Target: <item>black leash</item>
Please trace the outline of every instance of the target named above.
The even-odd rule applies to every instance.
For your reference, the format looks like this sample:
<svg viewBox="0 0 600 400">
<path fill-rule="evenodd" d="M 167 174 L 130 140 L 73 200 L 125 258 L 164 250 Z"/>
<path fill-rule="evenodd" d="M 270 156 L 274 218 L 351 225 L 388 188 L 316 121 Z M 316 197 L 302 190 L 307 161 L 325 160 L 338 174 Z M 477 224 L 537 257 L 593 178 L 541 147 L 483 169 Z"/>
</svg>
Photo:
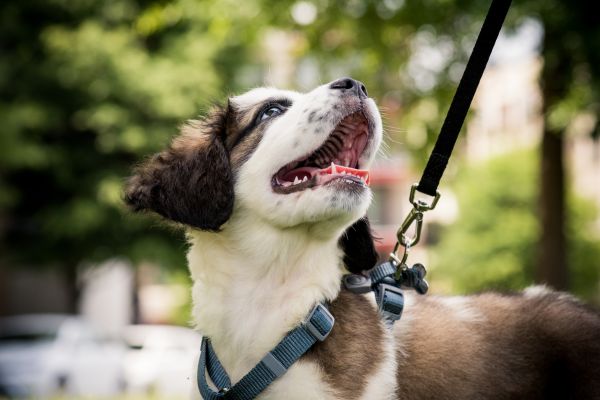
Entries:
<svg viewBox="0 0 600 400">
<path fill-rule="evenodd" d="M 410 248 L 416 244 L 420 238 L 424 212 L 431 210 L 435 207 L 440 197 L 437 189 L 459 134 L 465 118 L 498 36 L 510 6 L 512 0 L 493 0 L 489 9 L 462 77 L 456 91 L 438 137 L 419 183 L 412 185 L 409 200 L 413 204 L 413 208 L 402 224 L 397 233 L 397 243 L 388 261 L 395 263 L 402 269 L 407 269 L 405 264 Z M 435 197 L 430 202 L 416 198 L 416 191 Z M 404 246 L 404 254 L 401 260 L 397 256 L 397 252 L 400 245 Z M 414 223 L 416 231 L 412 237 L 406 234 Z M 399 271 L 397 278 L 401 276 Z"/>
<path fill-rule="evenodd" d="M 512 0 L 493 0 L 483 24 L 470 57 L 451 104 L 436 142 L 417 188 L 417 190 L 430 196 L 435 196 L 441 178 L 443 174 L 479 83 L 510 6 Z"/>
<path fill-rule="evenodd" d="M 511 4 L 511 0 L 493 0 L 487 14 L 464 72 L 456 91 L 437 140 L 419 183 L 412 184 L 409 199 L 413 206 L 397 233 L 397 242 L 388 260 L 369 271 L 367 275 L 345 275 L 344 284 L 348 290 L 358 293 L 375 292 L 380 313 L 390 325 L 401 316 L 404 303 L 401 287 L 413 288 L 420 294 L 425 294 L 428 290 L 428 284 L 425 279 L 426 271 L 422 264 L 416 264 L 409 268 L 406 263 L 411 247 L 418 243 L 420 239 L 424 213 L 435 208 L 440 196 L 437 189 L 457 139 L 471 103 Z M 433 197 L 429 202 L 416 197 L 417 191 Z M 401 259 L 397 254 L 400 245 L 404 246 L 404 253 Z M 408 236 L 408 232 L 414 224 L 414 234 Z"/>
</svg>

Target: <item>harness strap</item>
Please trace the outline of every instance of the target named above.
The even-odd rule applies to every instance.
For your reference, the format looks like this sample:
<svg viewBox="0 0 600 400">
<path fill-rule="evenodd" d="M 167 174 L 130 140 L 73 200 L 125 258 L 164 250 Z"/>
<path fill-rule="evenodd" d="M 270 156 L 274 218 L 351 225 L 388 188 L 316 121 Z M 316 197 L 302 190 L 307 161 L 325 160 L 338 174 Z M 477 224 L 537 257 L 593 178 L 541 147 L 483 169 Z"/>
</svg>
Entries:
<svg viewBox="0 0 600 400">
<path fill-rule="evenodd" d="M 383 282 L 387 277 L 393 277 L 396 273 L 397 267 L 392 263 L 388 261 L 380 264 L 375 267 L 368 272 L 369 277 L 370 277 L 372 282 L 376 284 Z"/>
<path fill-rule="evenodd" d="M 425 279 L 426 271 L 422 264 L 416 264 L 409 268 L 404 264 L 400 267 L 393 261 L 388 261 L 380 264 L 365 273 L 367 275 L 357 274 L 350 274 L 344 275 L 343 280 L 344 287 L 351 292 L 358 294 L 364 294 L 373 291 L 378 308 L 379 313 L 388 327 L 392 326 L 394 322 L 400 319 L 403 311 L 404 303 L 404 298 L 401 287 L 410 288 L 414 289 L 418 294 L 425 294 L 428 290 L 428 284 Z"/>
<path fill-rule="evenodd" d="M 435 197 L 439 182 L 443 174 L 480 80 L 485 68 L 512 0 L 493 0 L 486 17 L 451 104 L 436 142 L 417 188 L 418 191 Z"/>
<path fill-rule="evenodd" d="M 325 340 L 333 328 L 335 320 L 324 304 L 317 304 L 302 324 L 287 334 L 276 347 L 264 356 L 262 360 L 235 385 L 231 385 L 231 380 L 220 362 L 212 346 L 209 338 L 203 337 L 197 375 L 198 386 L 202 397 L 206 400 L 230 399 L 235 400 L 248 400 L 253 399 L 264 390 L 275 380 L 286 372 L 288 368 L 313 346 L 316 342 Z M 207 374 L 220 392 L 213 391 L 209 386 L 206 380 Z"/>
<path fill-rule="evenodd" d="M 400 282 L 394 279 L 397 269 L 391 262 L 385 262 L 375 267 L 367 272 L 367 276 L 358 274 L 348 274 L 343 277 L 343 283 L 346 289 L 357 294 L 364 294 L 373 291 L 380 315 L 386 324 L 390 327 L 396 320 L 400 319 L 403 310 L 404 302 L 404 298 L 400 288 Z"/>
<path fill-rule="evenodd" d="M 378 306 L 378 310 L 386 325 L 391 328 L 394 322 L 401 318 L 404 305 L 404 297 L 400 288 L 400 283 L 393 278 L 396 274 L 397 268 L 394 264 L 388 261 L 380 264 L 373 268 L 368 273 L 375 296 L 376 302 Z"/>
</svg>

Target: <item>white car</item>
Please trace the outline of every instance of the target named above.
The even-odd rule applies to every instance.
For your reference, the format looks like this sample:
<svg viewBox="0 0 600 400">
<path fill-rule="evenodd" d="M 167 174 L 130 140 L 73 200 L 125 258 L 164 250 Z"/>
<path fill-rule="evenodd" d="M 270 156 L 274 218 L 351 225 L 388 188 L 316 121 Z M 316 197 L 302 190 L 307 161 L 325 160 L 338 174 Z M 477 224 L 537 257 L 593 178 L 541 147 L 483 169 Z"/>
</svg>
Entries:
<svg viewBox="0 0 600 400">
<path fill-rule="evenodd" d="M 122 363 L 125 351 L 124 343 L 103 339 L 80 317 L 65 315 L 51 315 L 42 314 L 10 317 L 0 319 L 0 397 L 49 397 L 60 393 L 72 396 L 112 396 L 121 392 L 124 385 Z"/>
<path fill-rule="evenodd" d="M 128 392 L 135 394 L 146 394 L 151 393 L 161 398 L 189 398 L 190 391 L 195 387 L 195 362 L 200 349 L 201 336 L 197 333 L 190 329 L 176 326 L 158 325 L 131 325 L 124 330 L 124 339 L 129 347 L 124 363 L 126 387 Z"/>
</svg>

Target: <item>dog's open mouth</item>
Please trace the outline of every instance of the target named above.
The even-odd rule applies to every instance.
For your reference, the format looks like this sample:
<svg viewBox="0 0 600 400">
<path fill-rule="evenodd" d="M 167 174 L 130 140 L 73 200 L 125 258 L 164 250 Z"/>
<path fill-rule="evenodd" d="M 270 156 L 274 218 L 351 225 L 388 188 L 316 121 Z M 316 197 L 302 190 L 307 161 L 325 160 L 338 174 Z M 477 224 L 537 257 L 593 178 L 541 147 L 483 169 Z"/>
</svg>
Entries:
<svg viewBox="0 0 600 400">
<path fill-rule="evenodd" d="M 359 111 L 347 116 L 340 122 L 322 145 L 306 158 L 288 164 L 282 168 L 273 176 L 272 183 L 273 190 L 277 193 L 286 194 L 336 182 L 343 184 L 365 186 L 369 184 L 369 171 L 358 169 L 358 162 L 367 144 L 369 132 L 368 121 L 363 112 Z"/>
</svg>

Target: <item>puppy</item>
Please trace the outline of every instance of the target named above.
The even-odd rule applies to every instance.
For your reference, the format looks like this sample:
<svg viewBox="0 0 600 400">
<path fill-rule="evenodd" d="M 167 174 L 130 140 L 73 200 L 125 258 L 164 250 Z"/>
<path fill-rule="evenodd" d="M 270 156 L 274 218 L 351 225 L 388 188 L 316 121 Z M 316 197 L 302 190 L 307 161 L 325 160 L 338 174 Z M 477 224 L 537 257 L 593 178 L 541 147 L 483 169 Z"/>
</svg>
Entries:
<svg viewBox="0 0 600 400">
<path fill-rule="evenodd" d="M 535 286 L 518 295 L 483 294 L 469 297 L 407 296 L 403 317 L 389 330 L 377 313 L 372 293 L 360 295 L 345 291 L 339 282 L 346 272 L 359 273 L 376 265 L 376 255 L 365 214 L 371 199 L 368 170 L 382 140 L 382 122 L 377 108 L 362 83 L 345 77 L 304 94 L 262 87 L 230 99 L 225 107 L 216 108 L 205 119 L 188 122 L 167 149 L 144 162 L 130 178 L 125 199 L 135 211 L 149 210 L 186 227 L 190 246 L 188 258 L 193 284 L 193 316 L 197 329 L 210 340 L 220 360 L 234 384 L 252 369 L 288 332 L 298 326 L 317 302 L 327 302 L 336 322 L 327 340 L 316 344 L 258 397 L 264 399 L 600 399 L 600 316 L 570 296 Z"/>
</svg>

